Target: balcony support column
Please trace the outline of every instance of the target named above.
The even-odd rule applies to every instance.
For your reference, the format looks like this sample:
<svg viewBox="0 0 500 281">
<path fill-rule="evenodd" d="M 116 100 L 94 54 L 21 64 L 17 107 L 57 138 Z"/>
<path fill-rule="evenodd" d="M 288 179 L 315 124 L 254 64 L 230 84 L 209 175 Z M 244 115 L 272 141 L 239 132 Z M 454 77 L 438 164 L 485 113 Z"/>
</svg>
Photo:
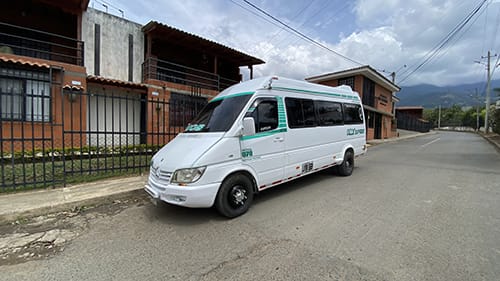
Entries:
<svg viewBox="0 0 500 281">
<path fill-rule="evenodd" d="M 218 74 L 218 57 L 216 56 L 214 56 L 214 68 L 213 70 L 214 74 Z"/>
<path fill-rule="evenodd" d="M 248 68 L 250 71 L 250 80 L 254 79 L 253 78 L 253 65 L 249 65 Z"/>
</svg>

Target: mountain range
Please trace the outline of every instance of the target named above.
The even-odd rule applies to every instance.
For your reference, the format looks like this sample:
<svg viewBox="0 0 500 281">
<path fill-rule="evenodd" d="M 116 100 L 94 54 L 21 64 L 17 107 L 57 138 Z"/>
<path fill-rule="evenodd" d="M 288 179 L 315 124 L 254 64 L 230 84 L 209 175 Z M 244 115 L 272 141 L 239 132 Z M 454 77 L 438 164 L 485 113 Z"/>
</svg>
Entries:
<svg viewBox="0 0 500 281">
<path fill-rule="evenodd" d="M 470 106 L 477 106 L 479 103 L 484 104 L 485 96 L 485 82 L 479 82 L 477 83 L 465 84 L 450 86 L 445 86 L 441 87 L 427 84 L 423 84 L 412 86 L 404 87 L 395 95 L 401 100 L 396 105 L 397 107 L 406 106 L 422 106 L 425 108 L 434 108 L 440 105 L 443 107 L 449 107 L 456 104 L 463 107 Z M 492 102 L 499 99 L 499 93 L 492 90 L 496 88 L 500 88 L 500 80 L 491 80 L 491 90 L 490 97 Z M 479 100 L 475 96 L 476 88 L 478 92 Z"/>
</svg>

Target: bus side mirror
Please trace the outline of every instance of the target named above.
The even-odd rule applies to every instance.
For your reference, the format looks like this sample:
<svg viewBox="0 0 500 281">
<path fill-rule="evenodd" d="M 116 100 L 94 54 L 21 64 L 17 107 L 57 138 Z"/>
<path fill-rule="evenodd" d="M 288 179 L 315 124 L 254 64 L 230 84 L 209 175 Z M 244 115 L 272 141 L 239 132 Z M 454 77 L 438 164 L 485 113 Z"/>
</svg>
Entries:
<svg viewBox="0 0 500 281">
<path fill-rule="evenodd" d="M 245 117 L 243 120 L 243 130 L 242 132 L 243 136 L 250 136 L 255 134 L 255 125 L 254 118 L 252 117 Z"/>
</svg>

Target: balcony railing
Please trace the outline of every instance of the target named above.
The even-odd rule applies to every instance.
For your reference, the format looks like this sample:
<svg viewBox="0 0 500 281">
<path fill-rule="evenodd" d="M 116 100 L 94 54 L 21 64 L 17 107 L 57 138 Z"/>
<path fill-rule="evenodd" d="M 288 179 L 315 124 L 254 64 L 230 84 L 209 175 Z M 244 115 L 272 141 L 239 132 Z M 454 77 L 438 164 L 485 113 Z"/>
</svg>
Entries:
<svg viewBox="0 0 500 281">
<path fill-rule="evenodd" d="M 150 57 L 145 60 L 142 66 L 143 74 L 143 82 L 147 79 L 153 79 L 198 87 L 208 89 L 220 91 L 230 86 L 239 82 L 239 81 L 222 77 L 219 75 L 205 71 L 166 61 Z"/>
<path fill-rule="evenodd" d="M 68 37 L 51 33 L 0 22 L 0 53 L 7 53 L 43 59 L 78 65 L 83 67 L 84 61 L 84 42 Z"/>
</svg>

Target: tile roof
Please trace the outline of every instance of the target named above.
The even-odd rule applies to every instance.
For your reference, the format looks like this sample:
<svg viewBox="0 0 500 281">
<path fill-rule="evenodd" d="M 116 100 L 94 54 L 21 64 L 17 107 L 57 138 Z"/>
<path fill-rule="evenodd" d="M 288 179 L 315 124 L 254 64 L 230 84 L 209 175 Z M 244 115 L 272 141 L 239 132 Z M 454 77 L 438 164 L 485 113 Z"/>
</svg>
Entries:
<svg viewBox="0 0 500 281">
<path fill-rule="evenodd" d="M 145 34 L 150 33 L 155 33 L 167 35 L 173 39 L 177 38 L 179 42 L 184 42 L 192 46 L 199 46 L 200 49 L 207 50 L 219 55 L 224 55 L 226 59 L 230 59 L 234 61 L 240 62 L 240 66 L 247 65 L 253 65 L 262 64 L 265 62 L 258 58 L 249 55 L 211 40 L 199 36 L 155 21 L 151 21 L 142 28 L 142 29 Z"/>
<path fill-rule="evenodd" d="M 18 57 L 8 56 L 0 54 L 0 61 L 6 62 L 8 63 L 12 63 L 30 66 L 42 67 L 45 68 L 50 68 L 50 65 L 44 63 L 40 63 L 35 61 L 32 61 L 28 58 L 22 57 Z"/>
<path fill-rule="evenodd" d="M 122 86 L 136 88 L 147 88 L 147 86 L 146 85 L 141 83 L 137 83 L 115 79 L 107 78 L 100 76 L 89 75 L 88 77 L 87 75 L 87 82 L 92 82 L 110 85 L 117 86 Z"/>
<path fill-rule="evenodd" d="M 82 86 L 78 86 L 67 84 L 63 86 L 63 89 L 78 91 L 83 91 L 85 88 Z"/>
</svg>

